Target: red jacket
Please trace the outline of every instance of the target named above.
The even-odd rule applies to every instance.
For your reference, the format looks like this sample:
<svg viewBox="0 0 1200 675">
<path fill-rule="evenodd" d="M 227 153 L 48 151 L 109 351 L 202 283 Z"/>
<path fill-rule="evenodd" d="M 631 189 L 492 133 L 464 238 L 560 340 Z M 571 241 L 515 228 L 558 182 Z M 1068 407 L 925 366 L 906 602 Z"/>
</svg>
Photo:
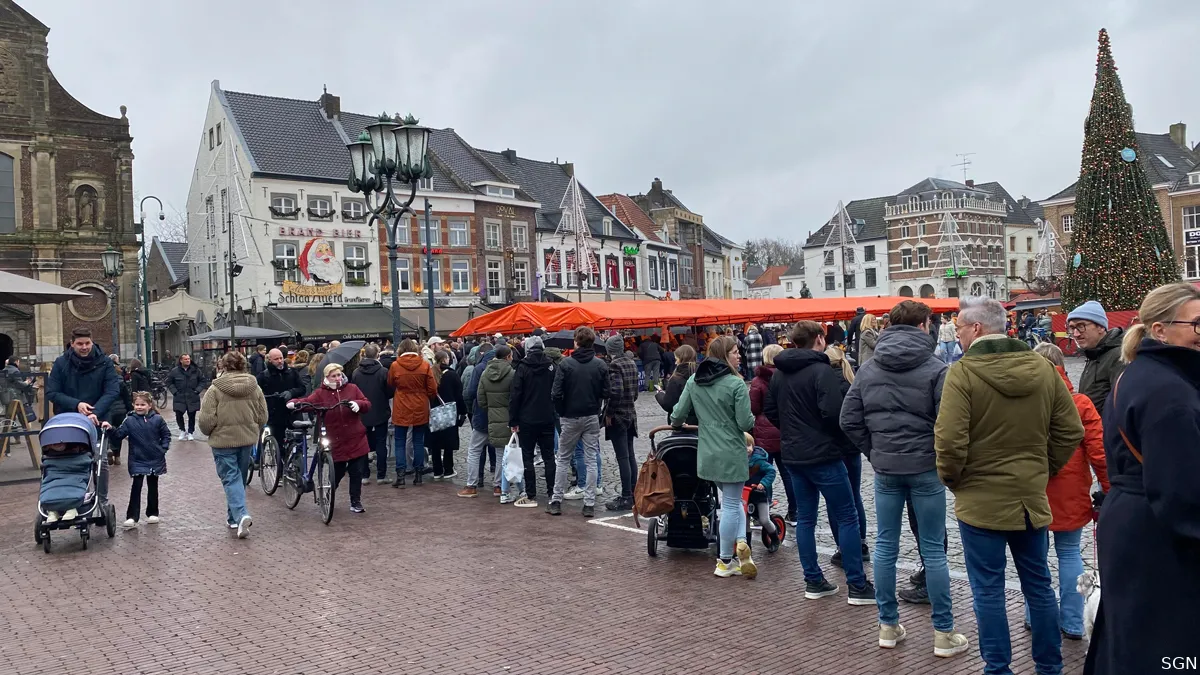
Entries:
<svg viewBox="0 0 1200 675">
<path fill-rule="evenodd" d="M 400 355 L 391 365 L 388 372 L 388 385 L 394 389 L 392 412 L 392 423 L 396 426 L 411 427 L 429 424 L 430 399 L 437 396 L 438 386 L 429 363 L 414 351 Z"/>
<path fill-rule="evenodd" d="M 1102 420 L 1091 400 L 1085 395 L 1074 392 L 1072 385 L 1063 368 L 1059 367 L 1058 371 L 1072 395 L 1085 430 L 1084 440 L 1072 457 L 1059 473 L 1050 478 L 1046 488 L 1053 519 L 1049 529 L 1053 531 L 1073 531 L 1086 526 L 1092 519 L 1092 503 L 1090 494 L 1093 483 L 1092 474 L 1093 469 L 1105 493 L 1110 487 L 1107 474 L 1103 438 Z"/>
<path fill-rule="evenodd" d="M 752 434 L 758 447 L 762 447 L 768 454 L 776 454 L 780 452 L 780 430 L 769 421 L 764 414 L 764 404 L 767 394 L 770 380 L 776 370 L 774 366 L 765 364 L 756 367 L 754 377 L 751 381 L 749 391 L 752 412 L 755 418 Z"/>
<path fill-rule="evenodd" d="M 355 401 L 359 407 L 359 412 L 355 413 L 348 407 L 342 406 L 326 412 L 324 418 L 324 422 L 332 451 L 332 457 L 335 462 L 352 460 L 368 454 L 369 446 L 366 435 L 366 431 L 359 416 L 370 409 L 370 402 L 355 384 L 346 384 L 336 391 L 323 384 L 306 397 L 291 400 L 295 403 L 307 403 L 322 407 L 329 407 L 343 401 Z"/>
</svg>

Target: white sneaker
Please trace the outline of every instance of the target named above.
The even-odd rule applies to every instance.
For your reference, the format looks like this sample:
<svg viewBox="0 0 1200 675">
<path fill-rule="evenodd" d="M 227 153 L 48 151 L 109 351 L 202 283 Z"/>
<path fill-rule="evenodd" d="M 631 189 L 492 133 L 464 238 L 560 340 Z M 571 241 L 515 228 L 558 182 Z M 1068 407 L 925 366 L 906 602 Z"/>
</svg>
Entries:
<svg viewBox="0 0 1200 675">
<path fill-rule="evenodd" d="M 580 500 L 584 498 L 584 490 L 576 486 L 566 491 L 563 496 L 563 499 L 568 500 Z"/>
<path fill-rule="evenodd" d="M 534 463 L 534 467 L 539 467 L 544 466 L 544 459 L 540 456 L 535 458 Z"/>
<path fill-rule="evenodd" d="M 51 524 L 56 523 L 59 519 L 59 513 L 52 511 L 47 513 L 45 521 L 46 524 Z"/>
<path fill-rule="evenodd" d="M 179 435 L 178 440 L 182 441 L 187 440 L 187 434 L 185 431 L 181 431 Z"/>
<path fill-rule="evenodd" d="M 192 433 L 188 433 L 186 439 L 188 441 L 192 441 L 194 440 L 194 436 Z"/>
<path fill-rule="evenodd" d="M 148 524 L 157 524 L 161 522 L 160 516 L 148 516 L 147 521 Z"/>
<path fill-rule="evenodd" d="M 597 484 L 595 494 L 598 496 L 602 494 L 604 494 L 604 489 L 603 485 L 599 484 Z"/>
<path fill-rule="evenodd" d="M 500 497 L 500 504 L 507 504 L 511 501 L 513 501 L 509 494 L 502 494 Z"/>
<path fill-rule="evenodd" d="M 452 471 L 449 473 L 447 473 L 442 476 L 443 480 L 449 480 L 457 476 L 458 475 L 456 471 Z"/>
<path fill-rule="evenodd" d="M 250 526 L 253 524 L 250 515 L 246 515 L 241 518 L 239 523 L 236 527 L 237 531 L 237 537 L 240 539 L 245 539 L 248 535 Z"/>
<path fill-rule="evenodd" d="M 123 521 L 122 527 L 126 529 L 135 529 L 137 526 L 137 521 L 130 518 Z"/>
<path fill-rule="evenodd" d="M 228 526 L 229 528 L 235 530 L 239 528 L 238 524 L 234 523 L 230 523 Z"/>
<path fill-rule="evenodd" d="M 78 515 L 77 509 L 71 509 L 66 512 L 62 515 L 62 520 L 67 521 L 71 521 L 75 519 Z"/>
</svg>

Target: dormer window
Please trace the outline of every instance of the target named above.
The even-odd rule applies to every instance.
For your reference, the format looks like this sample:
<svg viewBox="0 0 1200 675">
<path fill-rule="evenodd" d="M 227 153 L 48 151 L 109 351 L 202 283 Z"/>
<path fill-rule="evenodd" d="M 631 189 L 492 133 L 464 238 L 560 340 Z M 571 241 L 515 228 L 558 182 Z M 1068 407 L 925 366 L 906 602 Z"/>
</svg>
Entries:
<svg viewBox="0 0 1200 675">
<path fill-rule="evenodd" d="M 504 187 L 492 185 L 488 185 L 486 188 L 486 193 L 488 196 L 505 198 L 511 199 L 515 199 L 515 189 L 508 187 Z"/>
<path fill-rule="evenodd" d="M 612 236 L 612 218 L 604 218 L 602 222 L 602 232 L 604 236 Z"/>
<path fill-rule="evenodd" d="M 909 199 L 909 204 L 914 206 L 918 204 L 920 200 L 919 196 L 917 195 L 912 195 Z"/>
<path fill-rule="evenodd" d="M 417 186 L 419 190 L 426 191 L 433 191 L 433 181 L 432 176 L 428 178 L 419 178 Z"/>
<path fill-rule="evenodd" d="M 1189 174 L 1189 185 L 1200 185 L 1200 172 L 1198 172 Z"/>
<path fill-rule="evenodd" d="M 952 193 L 948 192 L 944 192 L 942 195 L 942 199 L 945 200 L 951 200 L 952 198 Z"/>
<path fill-rule="evenodd" d="M 1168 168 L 1174 168 L 1174 165 L 1169 161 L 1161 154 L 1156 154 L 1156 157 Z"/>
</svg>

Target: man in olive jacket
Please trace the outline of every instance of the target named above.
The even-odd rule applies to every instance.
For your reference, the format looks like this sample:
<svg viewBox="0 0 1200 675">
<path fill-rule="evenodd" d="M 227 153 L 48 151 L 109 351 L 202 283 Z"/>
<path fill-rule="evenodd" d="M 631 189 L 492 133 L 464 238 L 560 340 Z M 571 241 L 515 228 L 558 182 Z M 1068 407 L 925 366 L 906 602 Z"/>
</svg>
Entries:
<svg viewBox="0 0 1200 675">
<path fill-rule="evenodd" d="M 487 364 L 479 379 L 477 391 L 477 402 L 480 409 L 486 417 L 487 432 L 489 443 L 500 451 L 507 445 L 512 432 L 509 425 L 509 409 L 514 372 L 512 365 L 513 353 L 511 348 L 506 345 L 501 345 L 495 349 L 495 356 Z"/>
<path fill-rule="evenodd" d="M 1005 336 L 1005 308 L 994 299 L 973 297 L 962 300 L 957 332 L 965 354 L 947 373 L 934 432 L 937 471 L 943 483 L 956 494 L 956 510 L 978 626 L 980 651 L 989 672 L 1008 672 L 1011 657 L 1004 583 L 1005 547 L 1011 551 L 1031 616 L 1033 659 L 1039 673 L 1062 672 L 1058 606 L 1047 562 L 1048 541 L 1046 532 L 1052 518 L 1046 494 L 1047 480 L 1067 463 L 1085 434 L 1072 398 L 1054 367 L 1020 341 Z"/>
</svg>

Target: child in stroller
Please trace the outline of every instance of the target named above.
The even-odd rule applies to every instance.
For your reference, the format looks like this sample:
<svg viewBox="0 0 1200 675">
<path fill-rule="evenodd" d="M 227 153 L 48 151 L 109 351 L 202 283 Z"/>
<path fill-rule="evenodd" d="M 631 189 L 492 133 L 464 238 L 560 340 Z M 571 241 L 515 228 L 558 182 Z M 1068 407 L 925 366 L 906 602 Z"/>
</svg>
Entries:
<svg viewBox="0 0 1200 675">
<path fill-rule="evenodd" d="M 85 415 L 77 413 L 62 413 L 48 420 L 39 434 L 39 439 L 43 449 L 42 470 L 37 519 L 35 523 L 35 540 L 49 552 L 50 530 L 79 528 L 86 549 L 89 523 L 106 524 L 110 538 L 115 533 L 112 506 L 101 504 L 96 491 L 102 453 L 96 428 Z"/>
</svg>

